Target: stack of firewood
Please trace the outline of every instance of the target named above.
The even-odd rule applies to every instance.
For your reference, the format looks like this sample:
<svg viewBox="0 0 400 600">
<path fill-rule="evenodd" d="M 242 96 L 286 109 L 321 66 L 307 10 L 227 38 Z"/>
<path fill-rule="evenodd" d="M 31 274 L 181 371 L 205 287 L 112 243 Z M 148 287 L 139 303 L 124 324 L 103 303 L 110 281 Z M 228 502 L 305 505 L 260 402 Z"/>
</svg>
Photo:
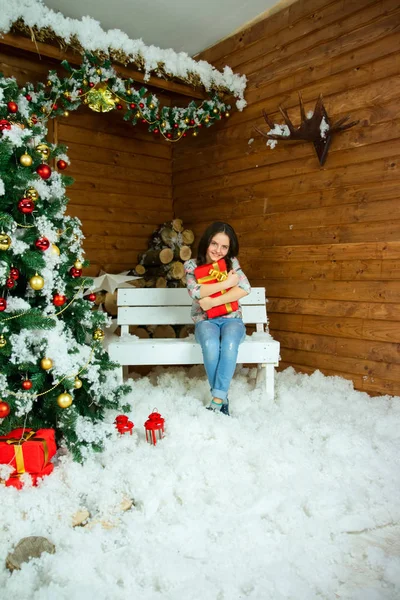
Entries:
<svg viewBox="0 0 400 600">
<path fill-rule="evenodd" d="M 175 219 L 160 226 L 153 233 L 149 242 L 148 250 L 138 257 L 139 261 L 132 273 L 143 278 L 135 281 L 134 285 L 138 287 L 155 287 L 159 288 L 170 287 L 186 287 L 186 281 L 183 262 L 191 258 L 192 252 L 191 245 L 194 240 L 194 235 L 192 231 L 183 227 L 183 223 L 181 219 Z"/>
</svg>

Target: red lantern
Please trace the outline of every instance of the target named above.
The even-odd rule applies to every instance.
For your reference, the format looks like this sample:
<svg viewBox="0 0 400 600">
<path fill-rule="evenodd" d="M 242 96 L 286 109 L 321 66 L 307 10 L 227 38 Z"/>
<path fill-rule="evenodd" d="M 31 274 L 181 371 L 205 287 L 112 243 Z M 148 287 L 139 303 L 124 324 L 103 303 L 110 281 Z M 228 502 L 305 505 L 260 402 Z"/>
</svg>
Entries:
<svg viewBox="0 0 400 600">
<path fill-rule="evenodd" d="M 18 203 L 18 209 L 21 213 L 25 214 L 29 214 L 33 212 L 35 207 L 34 203 L 31 199 L 27 198 L 22 198 Z"/>
<path fill-rule="evenodd" d="M 129 420 L 128 416 L 124 415 L 121 415 L 117 416 L 114 422 L 118 431 L 121 435 L 126 433 L 129 432 L 131 436 L 132 434 L 132 430 L 134 426 L 133 422 Z"/>
<path fill-rule="evenodd" d="M 9 277 L 6 281 L 6 286 L 8 289 L 12 289 L 15 285 L 15 280 L 13 278 Z"/>
<path fill-rule="evenodd" d="M 0 122 L 0 131 L 6 130 L 10 130 L 11 128 L 11 124 L 5 119 L 1 119 Z"/>
<path fill-rule="evenodd" d="M 11 267 L 10 272 L 10 277 L 15 280 L 17 280 L 19 278 L 20 274 L 19 270 L 15 267 Z"/>
<path fill-rule="evenodd" d="M 0 297 L 0 312 L 3 312 L 7 307 L 7 303 L 5 299 L 5 298 Z"/>
<path fill-rule="evenodd" d="M 9 415 L 10 411 L 10 407 L 8 403 L 0 400 L 0 419 L 4 419 L 5 418 Z"/>
<path fill-rule="evenodd" d="M 14 102 L 11 101 L 7 103 L 7 107 L 9 112 L 12 113 L 17 113 L 18 111 L 18 105 Z"/>
<path fill-rule="evenodd" d="M 22 388 L 25 390 L 30 390 L 32 387 L 32 381 L 28 379 L 25 379 L 22 383 Z"/>
<path fill-rule="evenodd" d="M 57 167 L 61 170 L 65 170 L 67 168 L 68 164 L 67 162 L 61 159 L 57 161 Z"/>
<path fill-rule="evenodd" d="M 78 269 L 74 267 L 71 267 L 70 271 L 69 271 L 71 276 L 75 278 L 80 277 L 82 274 L 82 269 Z"/>
<path fill-rule="evenodd" d="M 91 293 L 90 295 L 89 293 L 88 299 L 89 301 L 94 302 L 96 299 L 96 295 L 95 293 Z"/>
<path fill-rule="evenodd" d="M 48 179 L 51 175 L 51 169 L 47 164 L 43 163 L 39 165 L 36 170 L 37 174 L 43 179 L 45 180 Z"/>
<path fill-rule="evenodd" d="M 165 421 L 161 414 L 155 411 L 158 409 L 154 409 L 148 418 L 144 425 L 146 432 L 146 441 L 153 445 L 156 445 L 157 441 L 164 437 L 164 427 Z"/>
<path fill-rule="evenodd" d="M 49 240 L 45 237 L 41 237 L 36 240 L 35 245 L 39 250 L 43 251 L 47 250 L 50 246 L 50 244 Z"/>
<path fill-rule="evenodd" d="M 53 304 L 56 306 L 61 306 L 65 304 L 66 300 L 66 296 L 61 294 L 55 294 L 53 298 Z"/>
</svg>

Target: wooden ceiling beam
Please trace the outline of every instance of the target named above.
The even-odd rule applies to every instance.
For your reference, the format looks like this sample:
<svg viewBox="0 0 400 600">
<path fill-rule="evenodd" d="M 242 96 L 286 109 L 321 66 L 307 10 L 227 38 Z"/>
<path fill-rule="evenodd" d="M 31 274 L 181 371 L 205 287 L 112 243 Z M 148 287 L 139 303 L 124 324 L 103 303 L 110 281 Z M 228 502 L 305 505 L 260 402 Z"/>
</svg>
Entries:
<svg viewBox="0 0 400 600">
<path fill-rule="evenodd" d="M 59 61 L 66 60 L 73 65 L 79 65 L 82 59 L 81 55 L 71 50 L 64 50 L 50 44 L 36 41 L 24 36 L 8 33 L 0 37 L 0 45 L 3 45 L 15 48 L 38 55 L 58 60 Z M 144 81 L 144 74 L 130 67 L 114 63 L 113 66 L 117 73 L 124 77 L 128 77 L 143 85 L 158 88 L 162 90 L 189 97 L 202 100 L 208 97 L 205 91 L 196 89 L 187 84 L 183 84 L 166 80 L 162 78 L 151 76 L 148 80 Z"/>
</svg>

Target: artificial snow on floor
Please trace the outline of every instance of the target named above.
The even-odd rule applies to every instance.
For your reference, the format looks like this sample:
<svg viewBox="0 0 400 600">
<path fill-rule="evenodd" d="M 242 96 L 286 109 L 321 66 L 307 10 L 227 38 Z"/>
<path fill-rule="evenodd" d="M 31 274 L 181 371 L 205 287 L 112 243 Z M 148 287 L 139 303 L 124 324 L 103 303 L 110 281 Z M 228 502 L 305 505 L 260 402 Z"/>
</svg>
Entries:
<svg viewBox="0 0 400 600">
<path fill-rule="evenodd" d="M 133 435 L 118 436 L 112 422 L 116 414 L 108 414 L 107 425 L 112 434 L 103 453 L 91 455 L 84 465 L 73 463 L 67 454 L 58 458 L 55 471 L 36 488 L 19 490 L 0 486 L 0 597 L 22 600 L 118 600 L 139 598 L 143 600 L 311 600 L 315 599 L 392 600 L 400 599 L 400 398 L 373 398 L 353 390 L 351 383 L 340 378 L 300 375 L 289 369 L 276 376 L 276 401 L 265 401 L 262 388 L 254 389 L 254 370 L 238 369 L 231 387 L 231 418 L 204 410 L 209 395 L 202 366 L 189 369 L 156 369 L 147 377 L 135 378 L 130 415 L 135 424 Z M 56 545 L 55 555 L 45 554 L 10 574 L 5 565 L 5 558 L 22 536 L 43 535 Z M 155 406 L 166 420 L 166 437 L 154 447 L 146 443 L 143 424 Z M 86 527 L 71 527 L 74 514 L 86 508 L 91 514 Z M 132 508 L 123 512 L 121 502 L 134 501 Z"/>
</svg>

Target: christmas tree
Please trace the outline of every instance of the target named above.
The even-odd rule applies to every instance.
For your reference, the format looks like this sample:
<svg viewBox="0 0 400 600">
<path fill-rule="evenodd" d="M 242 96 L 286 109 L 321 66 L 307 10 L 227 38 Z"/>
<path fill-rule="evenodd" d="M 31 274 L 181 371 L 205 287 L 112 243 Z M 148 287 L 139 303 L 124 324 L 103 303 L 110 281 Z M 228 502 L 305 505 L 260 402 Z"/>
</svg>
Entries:
<svg viewBox="0 0 400 600">
<path fill-rule="evenodd" d="M 91 281 L 82 277 L 82 268 L 88 264 L 83 257 L 80 220 L 65 214 L 68 201 L 64 188 L 72 183 L 72 179 L 63 173 L 69 163 L 65 148 L 46 141 L 47 132 L 43 114 L 33 114 L 41 100 L 32 87 L 20 89 L 14 79 L 0 76 L 0 368 L 0 436 L 16 427 L 37 428 L 49 427 L 56 429 L 58 441 L 64 440 L 76 460 L 82 460 L 88 448 L 101 449 L 104 429 L 99 426 L 107 409 L 127 410 L 121 404 L 130 386 L 120 384 L 118 371 L 102 346 L 107 318 L 104 313 L 94 310 L 94 294 L 87 294 Z"/>
</svg>

